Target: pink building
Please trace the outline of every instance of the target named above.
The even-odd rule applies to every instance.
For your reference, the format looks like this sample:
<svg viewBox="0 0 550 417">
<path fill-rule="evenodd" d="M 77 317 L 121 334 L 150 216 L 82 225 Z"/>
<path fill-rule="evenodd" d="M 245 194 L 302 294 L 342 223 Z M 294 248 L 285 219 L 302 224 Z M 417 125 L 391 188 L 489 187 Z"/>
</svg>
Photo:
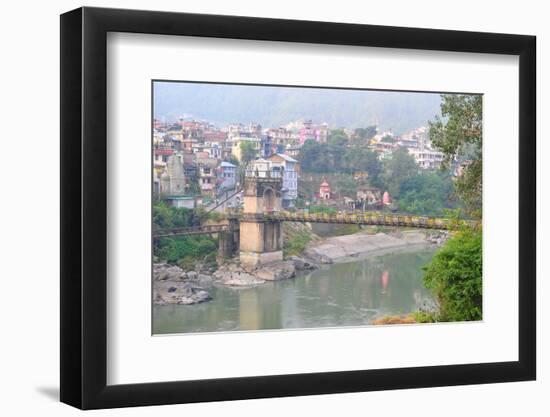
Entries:
<svg viewBox="0 0 550 417">
<path fill-rule="evenodd" d="M 314 140 L 323 143 L 327 141 L 328 137 L 328 127 L 326 124 L 318 125 L 313 125 L 312 120 L 307 120 L 303 123 L 303 127 L 299 131 L 299 142 L 302 146 L 306 140 Z"/>
<path fill-rule="evenodd" d="M 321 183 L 319 193 L 319 198 L 322 199 L 327 200 L 331 198 L 331 189 L 329 183 L 325 180 Z"/>
</svg>

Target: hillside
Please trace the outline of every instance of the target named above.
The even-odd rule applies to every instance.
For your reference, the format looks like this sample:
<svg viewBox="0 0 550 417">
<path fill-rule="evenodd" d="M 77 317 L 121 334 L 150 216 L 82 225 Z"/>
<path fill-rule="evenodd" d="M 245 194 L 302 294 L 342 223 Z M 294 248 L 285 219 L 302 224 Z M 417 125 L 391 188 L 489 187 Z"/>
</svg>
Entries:
<svg viewBox="0 0 550 417">
<path fill-rule="evenodd" d="M 270 87 L 218 84 L 155 82 L 154 99 L 154 116 L 162 120 L 174 121 L 182 115 L 201 120 L 207 120 L 221 126 L 230 123 L 239 122 L 243 123 L 258 122 L 264 126 L 278 126 L 302 119 L 312 119 L 317 123 L 327 122 L 331 127 L 364 127 L 378 122 L 381 129 L 392 129 L 397 134 L 422 125 L 439 113 L 440 95 L 435 93 L 412 93 L 379 91 L 281 87 Z"/>
</svg>

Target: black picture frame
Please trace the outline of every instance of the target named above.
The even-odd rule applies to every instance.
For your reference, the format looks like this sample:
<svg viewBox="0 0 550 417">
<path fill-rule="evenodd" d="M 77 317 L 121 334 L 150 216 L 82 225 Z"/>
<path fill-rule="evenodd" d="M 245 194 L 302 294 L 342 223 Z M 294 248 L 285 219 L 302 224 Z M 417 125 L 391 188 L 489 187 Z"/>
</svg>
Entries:
<svg viewBox="0 0 550 417">
<path fill-rule="evenodd" d="M 89 409 L 276 397 L 533 380 L 536 376 L 536 81 L 536 38 L 532 36 L 288 20 L 83 7 L 61 15 L 61 310 L 61 401 L 82 409 Z M 107 386 L 107 141 L 106 136 L 107 120 L 106 99 L 107 93 L 106 50 L 107 32 L 120 32 L 343 45 L 515 55 L 519 57 L 519 306 L 519 361 L 506 362 L 264 376 Z"/>
</svg>

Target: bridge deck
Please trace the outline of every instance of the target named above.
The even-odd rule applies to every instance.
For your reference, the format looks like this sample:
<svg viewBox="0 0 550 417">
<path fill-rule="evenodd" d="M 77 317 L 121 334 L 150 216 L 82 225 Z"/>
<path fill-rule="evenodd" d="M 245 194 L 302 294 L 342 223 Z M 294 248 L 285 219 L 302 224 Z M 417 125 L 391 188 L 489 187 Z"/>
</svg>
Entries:
<svg viewBox="0 0 550 417">
<path fill-rule="evenodd" d="M 166 230 L 160 230 L 154 233 L 154 239 L 177 236 L 195 235 L 206 234 L 210 234 L 222 232 L 228 230 L 228 225 L 207 225 L 203 226 L 195 226 L 191 227 L 181 228 Z"/>
<path fill-rule="evenodd" d="M 346 212 L 333 214 L 323 213 L 313 213 L 280 211 L 269 213 L 260 214 L 230 213 L 226 217 L 230 219 L 248 221 L 279 221 L 324 223 L 341 224 L 374 225 L 393 227 L 407 227 L 428 229 L 455 230 L 461 227 L 479 227 L 480 222 L 469 220 L 459 220 L 427 216 L 404 215 L 398 214 L 385 214 L 373 212 Z M 229 226 L 224 224 L 208 225 L 157 231 L 154 235 L 155 239 L 167 237 L 218 233 L 229 230 Z"/>
<path fill-rule="evenodd" d="M 347 212 L 331 214 L 325 213 L 311 213 L 280 211 L 261 215 L 266 220 L 298 222 L 326 223 L 343 224 L 370 225 L 376 225 L 396 227 L 407 227 L 431 229 L 453 230 L 464 226 L 471 227 L 477 227 L 479 222 L 467 220 L 459 220 L 427 216 L 404 215 L 375 213 L 371 212 Z M 240 218 L 244 220 L 251 219 L 249 214 L 241 214 Z"/>
</svg>

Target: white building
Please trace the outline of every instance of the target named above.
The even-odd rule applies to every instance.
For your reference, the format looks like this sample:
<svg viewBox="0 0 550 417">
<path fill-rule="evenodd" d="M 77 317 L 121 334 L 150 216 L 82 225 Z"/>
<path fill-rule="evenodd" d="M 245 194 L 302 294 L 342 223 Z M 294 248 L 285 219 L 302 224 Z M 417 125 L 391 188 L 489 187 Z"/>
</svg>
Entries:
<svg viewBox="0 0 550 417">
<path fill-rule="evenodd" d="M 229 190 L 234 189 L 236 185 L 237 169 L 235 165 L 225 161 L 221 161 L 218 172 L 218 179 L 219 187 L 224 190 Z"/>
<path fill-rule="evenodd" d="M 417 164 L 423 169 L 432 169 L 439 168 L 444 158 L 444 153 L 432 149 L 426 148 L 421 149 L 413 148 L 408 148 L 409 154 L 413 156 Z"/>
<path fill-rule="evenodd" d="M 274 154 L 267 159 L 272 163 L 271 171 L 282 171 L 282 175 L 283 179 L 282 184 L 282 192 L 283 190 L 282 202 L 283 208 L 293 207 L 298 196 L 298 179 L 299 165 L 298 161 L 288 155 L 280 154 Z"/>
</svg>

